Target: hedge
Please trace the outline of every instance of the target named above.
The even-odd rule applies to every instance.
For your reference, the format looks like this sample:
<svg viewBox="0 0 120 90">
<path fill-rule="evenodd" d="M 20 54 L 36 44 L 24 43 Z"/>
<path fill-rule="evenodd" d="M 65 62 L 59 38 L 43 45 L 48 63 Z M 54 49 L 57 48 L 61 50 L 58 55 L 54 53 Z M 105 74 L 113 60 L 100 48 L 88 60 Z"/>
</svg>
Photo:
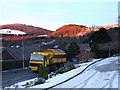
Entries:
<svg viewBox="0 0 120 90">
<path fill-rule="evenodd" d="M 13 69 L 22 68 L 23 66 L 23 60 L 11 60 L 7 61 L 9 60 L 5 61 L 5 60 L 1 62 L 0 63 L 2 63 L 2 71 L 5 70 L 9 70 Z M 28 67 L 29 65 L 29 60 L 24 60 L 24 67 Z"/>
</svg>

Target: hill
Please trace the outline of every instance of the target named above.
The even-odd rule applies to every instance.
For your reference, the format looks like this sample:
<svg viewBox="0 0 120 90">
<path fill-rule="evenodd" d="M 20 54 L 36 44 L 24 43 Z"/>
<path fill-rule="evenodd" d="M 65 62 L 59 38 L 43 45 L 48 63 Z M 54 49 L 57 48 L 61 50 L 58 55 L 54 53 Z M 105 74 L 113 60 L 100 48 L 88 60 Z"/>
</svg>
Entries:
<svg viewBox="0 0 120 90">
<path fill-rule="evenodd" d="M 39 27 L 31 26 L 33 25 L 20 24 L 16 23 L 18 24 L 11 24 L 1 25 L 1 29 L 12 29 L 22 31 L 27 33 L 28 34 L 41 34 L 39 35 L 48 34 L 52 32 L 52 31 Z"/>
<path fill-rule="evenodd" d="M 106 29 L 114 28 L 119 26 L 119 24 L 109 24 L 111 25 L 100 26 Z"/>
<path fill-rule="evenodd" d="M 89 31 L 87 27 L 82 25 L 70 24 L 69 25 L 65 25 L 59 28 L 54 32 L 51 33 L 50 36 L 59 37 L 59 38 L 62 37 L 69 37 L 67 36 L 71 37 L 78 36 L 82 36 L 88 33 Z"/>
</svg>

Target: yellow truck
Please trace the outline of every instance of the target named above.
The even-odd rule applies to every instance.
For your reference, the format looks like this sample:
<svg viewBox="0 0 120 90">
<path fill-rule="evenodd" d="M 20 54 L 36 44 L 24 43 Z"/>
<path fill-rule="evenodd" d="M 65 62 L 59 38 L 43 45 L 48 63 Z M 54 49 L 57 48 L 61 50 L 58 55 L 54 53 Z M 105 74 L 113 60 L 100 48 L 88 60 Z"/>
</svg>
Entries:
<svg viewBox="0 0 120 90">
<path fill-rule="evenodd" d="M 49 67 L 49 69 L 55 68 L 56 67 L 60 67 L 60 65 L 64 65 L 62 64 L 66 62 L 66 54 L 63 50 L 59 49 L 46 49 L 48 50 L 43 50 L 40 52 L 32 52 L 30 58 L 29 66 L 32 71 L 36 71 L 40 70 L 40 66 L 43 65 Z"/>
</svg>

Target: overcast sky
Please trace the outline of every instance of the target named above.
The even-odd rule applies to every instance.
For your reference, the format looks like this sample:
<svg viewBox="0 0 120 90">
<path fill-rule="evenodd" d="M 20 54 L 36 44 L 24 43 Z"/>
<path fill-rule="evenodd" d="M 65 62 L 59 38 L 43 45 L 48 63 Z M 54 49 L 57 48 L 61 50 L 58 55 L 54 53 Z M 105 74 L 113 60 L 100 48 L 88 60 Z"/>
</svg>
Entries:
<svg viewBox="0 0 120 90">
<path fill-rule="evenodd" d="M 87 0 L 82 1 L 78 0 L 38 0 L 0 0 L 1 3 L 0 6 L 1 13 L 0 18 L 0 25 L 5 24 L 20 23 L 24 24 L 37 26 L 51 30 L 53 30 L 53 31 L 64 25 L 69 24 L 76 24 L 89 26 L 96 25 L 103 25 L 112 24 L 116 24 L 118 20 L 118 1 L 120 0 L 99 0 L 96 2 L 93 0 L 88 2 Z"/>
</svg>

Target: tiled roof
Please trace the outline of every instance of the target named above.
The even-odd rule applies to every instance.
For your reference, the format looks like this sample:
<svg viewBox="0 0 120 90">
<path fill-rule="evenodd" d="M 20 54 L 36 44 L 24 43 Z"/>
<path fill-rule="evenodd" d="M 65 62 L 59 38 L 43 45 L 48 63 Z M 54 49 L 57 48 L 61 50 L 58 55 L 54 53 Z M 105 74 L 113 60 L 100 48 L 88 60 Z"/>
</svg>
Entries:
<svg viewBox="0 0 120 90">
<path fill-rule="evenodd" d="M 84 43 L 86 44 L 79 44 L 80 50 L 86 50 L 90 51 L 91 49 L 89 45 L 90 44 Z"/>
<path fill-rule="evenodd" d="M 13 53 L 19 60 L 22 60 L 23 58 L 23 56 L 25 60 L 28 60 L 30 56 L 31 53 L 35 51 L 38 52 L 36 51 L 40 51 L 40 47 L 38 46 L 34 46 L 30 45 L 32 46 L 25 46 L 24 49 L 24 51 L 22 47 L 16 48 L 17 47 L 12 47 L 6 48 Z M 24 53 L 24 56 L 23 55 Z"/>
</svg>

